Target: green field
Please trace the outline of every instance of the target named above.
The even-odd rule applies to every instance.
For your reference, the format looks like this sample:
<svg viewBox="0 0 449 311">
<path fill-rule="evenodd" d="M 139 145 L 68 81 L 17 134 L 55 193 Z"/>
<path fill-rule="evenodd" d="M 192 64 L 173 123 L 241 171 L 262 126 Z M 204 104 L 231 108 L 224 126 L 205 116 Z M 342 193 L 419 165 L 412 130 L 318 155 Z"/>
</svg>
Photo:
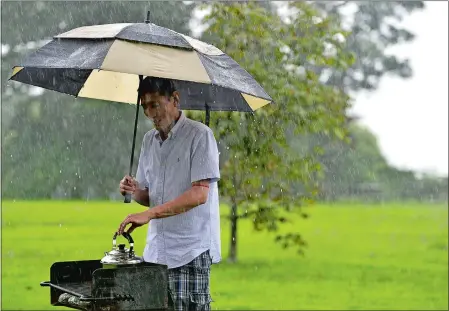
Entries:
<svg viewBox="0 0 449 311">
<path fill-rule="evenodd" d="M 242 221 L 239 226 L 239 263 L 234 265 L 224 262 L 212 268 L 212 281 L 213 309 L 226 310 L 272 309 L 321 310 L 382 310 L 448 310 L 448 210 L 446 205 L 391 204 L 382 206 L 344 205 L 335 206 L 317 206 L 307 209 L 311 217 L 305 220 L 296 217 L 290 227 L 299 229 L 309 244 L 305 257 L 299 257 L 293 249 L 285 250 L 273 242 L 273 235 L 266 233 L 254 233 L 249 221 Z M 58 310 L 49 304 L 49 289 L 40 287 L 39 282 L 49 280 L 49 267 L 53 262 L 83 259 L 100 259 L 110 249 L 112 236 L 121 220 L 126 214 L 141 210 L 136 204 L 126 205 L 122 203 L 96 202 L 2 202 L 2 310 Z M 146 228 L 139 228 L 133 234 L 138 253 L 142 252 Z M 223 219 L 222 224 L 223 254 L 227 255 L 229 235 L 229 224 Z"/>
</svg>

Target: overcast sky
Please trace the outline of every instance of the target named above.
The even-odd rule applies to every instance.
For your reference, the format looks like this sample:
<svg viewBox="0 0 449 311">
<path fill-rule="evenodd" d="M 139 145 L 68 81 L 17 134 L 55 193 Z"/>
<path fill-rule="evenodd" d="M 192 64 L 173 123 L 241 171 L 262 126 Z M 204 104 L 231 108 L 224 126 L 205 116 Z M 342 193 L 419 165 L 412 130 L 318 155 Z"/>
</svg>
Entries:
<svg viewBox="0 0 449 311">
<path fill-rule="evenodd" d="M 448 4 L 446 0 L 439 2 L 426 2 L 426 9 L 421 12 L 414 13 L 403 20 L 403 24 L 417 36 L 413 43 L 397 47 L 392 50 L 396 55 L 409 57 L 414 71 L 414 77 L 408 80 L 387 77 L 383 79 L 378 90 L 370 95 L 363 94 L 356 97 L 354 112 L 363 118 L 361 122 L 371 129 L 377 136 L 382 151 L 390 163 L 401 168 L 408 168 L 420 171 L 429 171 L 444 175 L 448 175 Z"/>
</svg>

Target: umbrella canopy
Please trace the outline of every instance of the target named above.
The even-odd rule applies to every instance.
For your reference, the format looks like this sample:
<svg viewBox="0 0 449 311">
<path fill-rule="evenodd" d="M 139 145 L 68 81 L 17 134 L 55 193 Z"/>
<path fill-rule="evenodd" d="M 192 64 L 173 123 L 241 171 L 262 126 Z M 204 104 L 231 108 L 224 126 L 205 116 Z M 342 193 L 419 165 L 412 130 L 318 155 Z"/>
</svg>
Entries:
<svg viewBox="0 0 449 311">
<path fill-rule="evenodd" d="M 206 106 L 213 111 L 234 111 L 251 112 L 270 103 L 272 99 L 251 75 L 244 70 L 238 63 L 219 49 L 211 45 L 174 31 L 151 23 L 120 23 L 80 27 L 55 36 L 53 40 L 30 55 L 20 64 L 13 68 L 13 76 L 9 79 L 76 96 L 132 104 L 136 103 L 137 92 L 139 85 L 139 76 L 149 76 L 173 79 L 181 98 L 181 108 L 191 110 L 205 110 Z"/>
</svg>

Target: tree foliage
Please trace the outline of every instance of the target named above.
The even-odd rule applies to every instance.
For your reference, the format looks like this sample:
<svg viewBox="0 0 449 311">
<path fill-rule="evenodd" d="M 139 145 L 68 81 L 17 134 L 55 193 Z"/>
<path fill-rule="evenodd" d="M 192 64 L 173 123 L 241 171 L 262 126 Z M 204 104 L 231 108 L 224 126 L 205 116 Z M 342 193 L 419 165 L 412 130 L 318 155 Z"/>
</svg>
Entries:
<svg viewBox="0 0 449 311">
<path fill-rule="evenodd" d="M 424 1 L 382 1 L 378 2 L 370 1 L 315 1 L 314 6 L 324 13 L 339 19 L 349 33 L 345 42 L 346 50 L 351 51 L 357 55 L 356 60 L 348 70 L 344 71 L 339 70 L 327 71 L 328 78 L 327 83 L 344 87 L 352 91 L 366 90 L 371 91 L 377 89 L 380 81 L 386 74 L 403 78 L 408 78 L 412 76 L 412 67 L 409 59 L 401 59 L 387 51 L 390 47 L 407 42 L 411 42 L 414 38 L 414 34 L 407 29 L 399 25 L 403 18 L 415 11 L 425 9 Z"/>
</svg>

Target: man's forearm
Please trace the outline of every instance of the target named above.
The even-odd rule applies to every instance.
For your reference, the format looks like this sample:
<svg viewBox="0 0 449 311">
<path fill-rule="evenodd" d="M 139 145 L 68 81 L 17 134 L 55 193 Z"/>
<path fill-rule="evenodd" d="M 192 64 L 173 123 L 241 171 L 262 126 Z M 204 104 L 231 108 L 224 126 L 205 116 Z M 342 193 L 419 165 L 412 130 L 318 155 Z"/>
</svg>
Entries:
<svg viewBox="0 0 449 311">
<path fill-rule="evenodd" d="M 175 199 L 150 209 L 147 212 L 150 219 L 164 218 L 180 214 L 186 212 L 195 207 L 199 205 L 203 204 L 207 201 L 208 193 L 208 188 L 202 187 L 193 187 L 179 196 Z"/>
<path fill-rule="evenodd" d="M 148 207 L 149 207 L 149 193 L 148 188 L 144 188 L 146 189 L 137 189 L 134 191 L 133 198 L 135 201 L 141 205 Z"/>
</svg>

